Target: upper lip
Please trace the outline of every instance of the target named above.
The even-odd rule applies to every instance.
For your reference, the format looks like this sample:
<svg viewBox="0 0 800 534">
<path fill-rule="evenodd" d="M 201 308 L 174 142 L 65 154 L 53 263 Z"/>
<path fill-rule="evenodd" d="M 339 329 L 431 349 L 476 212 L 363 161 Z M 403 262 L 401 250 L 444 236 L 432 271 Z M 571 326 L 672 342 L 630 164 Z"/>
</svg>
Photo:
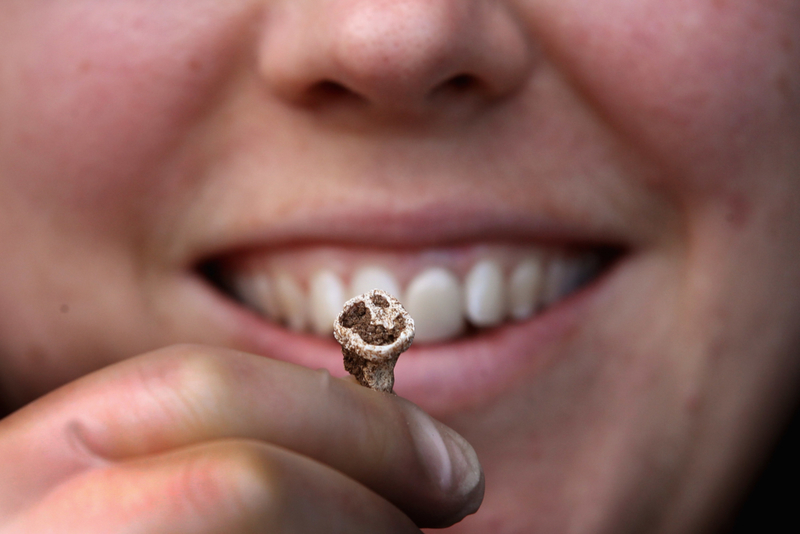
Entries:
<svg viewBox="0 0 800 534">
<path fill-rule="evenodd" d="M 499 205 L 477 207 L 442 201 L 400 206 L 330 206 L 311 209 L 300 207 L 295 211 L 279 218 L 268 214 L 262 221 L 231 225 L 232 233 L 217 235 L 200 254 L 204 260 L 244 250 L 280 248 L 290 246 L 312 246 L 316 244 L 366 247 L 377 249 L 415 249 L 445 247 L 478 242 L 502 242 L 525 243 L 563 247 L 576 246 L 587 247 L 600 246 L 627 249 L 636 243 L 634 239 L 610 225 L 596 224 L 587 226 L 585 221 L 572 221 L 567 218 L 552 217 Z"/>
</svg>

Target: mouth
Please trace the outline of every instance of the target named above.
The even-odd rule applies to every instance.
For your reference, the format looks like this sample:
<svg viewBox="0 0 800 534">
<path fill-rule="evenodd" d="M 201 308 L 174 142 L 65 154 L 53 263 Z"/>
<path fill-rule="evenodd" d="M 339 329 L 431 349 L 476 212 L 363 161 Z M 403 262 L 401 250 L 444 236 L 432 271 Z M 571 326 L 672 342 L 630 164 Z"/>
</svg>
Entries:
<svg viewBox="0 0 800 534">
<path fill-rule="evenodd" d="M 487 232 L 477 238 L 463 229 L 446 228 L 447 236 L 431 234 L 419 242 L 382 232 L 380 223 L 357 231 L 351 228 L 349 240 L 341 240 L 341 229 L 323 225 L 324 230 L 311 238 L 285 233 L 275 240 L 250 236 L 243 242 L 207 257 L 194 266 L 224 312 L 234 332 L 234 342 L 244 350 L 344 376 L 341 348 L 333 339 L 333 322 L 347 300 L 377 288 L 397 297 L 416 323 L 415 343 L 397 362 L 395 391 L 438 417 L 486 402 L 522 378 L 536 373 L 558 354 L 558 343 L 585 318 L 586 305 L 628 251 L 622 246 L 568 238 L 535 239 Z M 365 247 L 364 242 L 382 245 Z"/>
</svg>

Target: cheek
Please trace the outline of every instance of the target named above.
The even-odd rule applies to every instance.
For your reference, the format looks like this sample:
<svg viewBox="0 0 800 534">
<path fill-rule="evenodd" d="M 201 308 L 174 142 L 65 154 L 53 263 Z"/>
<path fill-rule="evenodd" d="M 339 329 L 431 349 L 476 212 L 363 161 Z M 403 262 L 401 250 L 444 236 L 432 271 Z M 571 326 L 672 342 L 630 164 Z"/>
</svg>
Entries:
<svg viewBox="0 0 800 534">
<path fill-rule="evenodd" d="M 797 139 L 800 120 L 798 109 L 799 76 L 800 4 L 787 0 L 753 2 L 746 0 L 669 0 L 665 2 L 610 0 L 595 2 L 543 0 L 543 7 L 553 13 L 554 25 L 539 27 L 555 56 L 591 102 L 603 121 L 662 166 L 671 180 L 680 177 L 679 188 L 714 187 L 714 182 L 727 183 L 746 173 L 752 159 L 772 150 L 776 140 L 790 135 Z"/>
<path fill-rule="evenodd" d="M 154 2 L 42 1 L 34 0 L 26 10 L 0 9 L 0 27 L 5 53 L 0 50 L 0 120 L 0 175 L 3 187 L 10 187 L 13 196 L 55 213 L 70 210 L 72 219 L 78 216 L 106 219 L 123 215 L 128 205 L 132 210 L 145 193 L 170 187 L 159 170 L 199 122 L 233 65 L 228 57 L 237 46 L 232 29 L 236 23 L 235 14 L 212 9 L 210 1 L 172 2 L 167 7 L 149 6 Z"/>
</svg>

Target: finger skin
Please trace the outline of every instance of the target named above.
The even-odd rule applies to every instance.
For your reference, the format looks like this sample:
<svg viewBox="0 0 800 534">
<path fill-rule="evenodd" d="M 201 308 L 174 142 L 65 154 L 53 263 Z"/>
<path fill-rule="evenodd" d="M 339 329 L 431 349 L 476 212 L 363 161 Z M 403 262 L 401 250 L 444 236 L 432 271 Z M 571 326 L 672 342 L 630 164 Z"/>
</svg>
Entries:
<svg viewBox="0 0 800 534">
<path fill-rule="evenodd" d="M 22 483 L 19 501 L 0 506 L 19 508 L 42 491 L 79 472 L 109 462 L 156 454 L 201 443 L 229 438 L 261 441 L 277 445 L 320 462 L 361 483 L 393 503 L 420 526 L 446 526 L 477 510 L 483 495 L 483 477 L 473 450 L 462 438 L 399 397 L 375 392 L 295 365 L 230 350 L 188 345 L 167 348 L 111 366 L 62 388 L 0 422 L 0 457 L 22 459 L 9 475 Z M 24 458 L 35 458 L 39 465 L 47 466 L 30 479 Z M 1 436 L 14 434 L 16 440 L 3 440 Z"/>
<path fill-rule="evenodd" d="M 90 471 L 63 484 L 35 506 L 19 515 L 3 532 L 14 533 L 39 533 L 50 532 L 92 534 L 110 533 L 145 534 L 165 533 L 182 534 L 318 533 L 420 534 L 419 529 L 395 507 L 363 486 L 336 471 L 305 457 L 260 442 L 227 440 L 197 445 L 163 454 L 133 459 Z"/>
</svg>

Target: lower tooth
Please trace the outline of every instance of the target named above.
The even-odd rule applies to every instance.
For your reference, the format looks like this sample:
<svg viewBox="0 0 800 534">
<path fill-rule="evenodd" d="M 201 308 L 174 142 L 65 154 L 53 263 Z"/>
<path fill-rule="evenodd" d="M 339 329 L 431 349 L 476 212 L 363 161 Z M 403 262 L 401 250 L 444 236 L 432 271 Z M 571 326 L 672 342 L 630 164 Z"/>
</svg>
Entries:
<svg viewBox="0 0 800 534">
<path fill-rule="evenodd" d="M 331 336 L 333 329 L 333 324 L 345 301 L 344 286 L 337 275 L 329 271 L 321 271 L 314 274 L 309 282 L 309 294 L 311 326 L 316 333 L 323 336 Z"/>
<path fill-rule="evenodd" d="M 284 273 L 277 275 L 275 283 L 275 287 L 277 299 L 280 305 L 282 318 L 285 320 L 289 328 L 296 331 L 301 331 L 305 329 L 307 322 L 307 310 L 306 299 L 302 289 L 296 281 L 289 275 Z"/>
<path fill-rule="evenodd" d="M 500 265 L 490 260 L 484 260 L 476 264 L 470 271 L 465 280 L 465 309 L 467 317 L 472 324 L 479 327 L 488 327 L 497 325 L 505 319 L 507 308 L 505 290 L 504 276 Z"/>
<path fill-rule="evenodd" d="M 416 329 L 415 340 L 422 342 L 442 341 L 458 336 L 464 329 L 464 323 L 461 285 L 454 274 L 444 268 L 431 268 L 416 276 L 408 286 L 404 300 L 404 304 L 410 315 L 414 318 Z"/>
</svg>

